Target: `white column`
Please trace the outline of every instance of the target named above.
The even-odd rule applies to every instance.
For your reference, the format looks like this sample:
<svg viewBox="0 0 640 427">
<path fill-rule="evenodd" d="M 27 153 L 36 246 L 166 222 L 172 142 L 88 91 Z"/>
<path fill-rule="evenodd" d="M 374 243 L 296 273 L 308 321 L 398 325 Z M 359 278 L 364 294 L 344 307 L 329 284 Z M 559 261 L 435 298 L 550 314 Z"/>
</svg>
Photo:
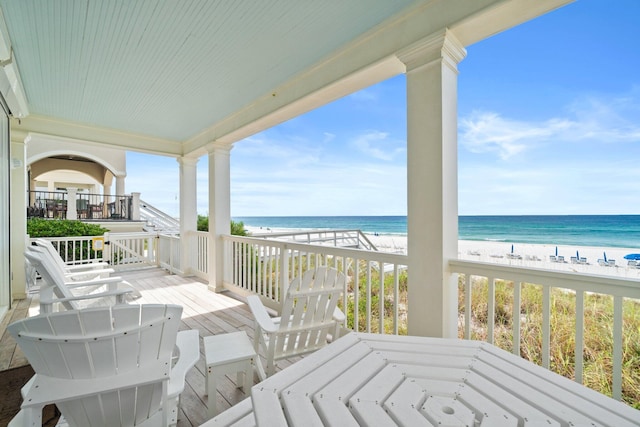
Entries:
<svg viewBox="0 0 640 427">
<path fill-rule="evenodd" d="M 131 193 L 132 199 L 132 212 L 131 219 L 135 221 L 139 221 L 140 219 L 140 199 L 141 193 L 139 192 L 133 192 Z"/>
<path fill-rule="evenodd" d="M 30 179 L 29 182 L 29 194 L 30 194 L 28 202 L 29 206 L 34 206 L 36 203 L 36 196 L 35 192 L 36 188 L 36 183 L 34 179 Z"/>
<path fill-rule="evenodd" d="M 197 231 L 197 158 L 190 158 L 182 157 L 177 159 L 180 171 L 180 238 L 181 252 L 180 269 L 183 274 L 191 274 L 191 260 L 194 259 L 194 251 L 196 240 L 191 238 L 189 232 Z"/>
<path fill-rule="evenodd" d="M 209 257 L 208 271 L 210 290 L 219 291 L 223 290 L 223 243 L 220 235 L 230 234 L 230 153 L 231 147 L 214 143 L 209 150 Z"/>
<path fill-rule="evenodd" d="M 26 297 L 26 289 L 25 262 L 24 253 L 26 249 L 26 213 L 27 203 L 26 150 L 25 142 L 15 141 L 11 141 L 10 154 L 12 167 L 10 176 L 11 182 L 10 224 L 11 278 L 11 297 L 14 299 L 22 299 Z"/>
<path fill-rule="evenodd" d="M 116 179 L 116 188 L 115 195 L 119 196 L 123 196 L 125 193 L 125 176 L 117 176 Z"/>
<path fill-rule="evenodd" d="M 125 194 L 125 175 L 120 175 L 116 177 L 116 185 L 114 203 L 115 201 L 114 208 L 115 214 L 123 216 L 125 212 L 122 212 L 122 198 Z"/>
<path fill-rule="evenodd" d="M 71 220 L 77 220 L 77 208 L 76 204 L 77 196 L 77 188 L 67 188 L 67 206 L 66 219 Z"/>
<path fill-rule="evenodd" d="M 407 135 L 408 233 L 409 282 L 408 289 L 408 331 L 410 335 L 445 337 L 457 337 L 457 275 L 449 273 L 448 260 L 457 257 L 458 236 L 457 135 L 457 65 L 466 55 L 465 49 L 447 29 L 398 56 L 407 66 Z"/>
</svg>

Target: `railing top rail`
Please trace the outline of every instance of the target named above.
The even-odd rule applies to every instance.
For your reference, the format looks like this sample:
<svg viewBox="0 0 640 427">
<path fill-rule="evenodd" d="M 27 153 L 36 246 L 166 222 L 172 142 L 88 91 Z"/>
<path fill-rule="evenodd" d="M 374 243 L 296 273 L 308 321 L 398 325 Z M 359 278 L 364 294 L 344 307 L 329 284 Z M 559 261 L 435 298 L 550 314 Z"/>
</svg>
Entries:
<svg viewBox="0 0 640 427">
<path fill-rule="evenodd" d="M 158 236 L 158 233 L 153 231 L 149 232 L 146 232 L 142 231 L 144 232 L 113 233 L 108 233 L 109 238 L 112 239 L 126 239 L 131 238 L 131 239 L 135 238 L 154 237 Z"/>
<path fill-rule="evenodd" d="M 601 275 L 597 275 L 577 272 L 552 270 L 531 267 L 513 266 L 475 261 L 459 260 L 449 260 L 449 266 L 453 272 L 531 283 L 576 290 L 640 299 L 640 280 Z"/>
<path fill-rule="evenodd" d="M 278 237 L 295 236 L 299 235 L 320 234 L 352 233 L 358 233 L 362 232 L 358 229 L 307 229 L 309 230 L 289 231 L 285 232 L 263 233 L 252 233 L 251 237 L 263 238 Z"/>
<path fill-rule="evenodd" d="M 342 256 L 351 258 L 368 259 L 375 261 L 394 264 L 407 265 L 408 259 L 407 255 L 383 252 L 331 246 L 318 245 L 261 238 L 236 236 L 234 235 L 223 235 L 222 239 L 226 241 L 232 241 L 251 244 L 264 245 L 266 244 L 273 247 L 278 247 L 284 249 L 296 250 L 304 252 L 320 252 L 336 256 Z"/>
</svg>

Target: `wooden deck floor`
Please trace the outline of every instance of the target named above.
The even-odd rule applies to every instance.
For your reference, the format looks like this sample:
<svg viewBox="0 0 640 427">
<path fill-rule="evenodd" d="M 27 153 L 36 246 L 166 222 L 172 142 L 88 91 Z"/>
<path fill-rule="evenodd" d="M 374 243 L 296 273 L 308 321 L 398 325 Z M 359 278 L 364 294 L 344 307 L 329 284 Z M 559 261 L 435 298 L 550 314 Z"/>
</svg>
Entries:
<svg viewBox="0 0 640 427">
<path fill-rule="evenodd" d="M 254 334 L 252 315 L 245 303 L 240 299 L 227 293 L 217 294 L 208 290 L 207 285 L 195 278 L 185 278 L 169 274 L 162 269 L 145 269 L 118 274 L 133 285 L 141 294 L 132 303 L 171 303 L 183 306 L 181 330 L 196 329 L 200 332 L 201 357 L 198 363 L 187 375 L 187 385 L 181 397 L 181 410 L 178 426 L 198 426 L 208 419 L 205 390 L 205 361 L 202 337 L 243 330 L 252 338 Z M 26 359 L 6 330 L 7 325 L 26 316 L 37 315 L 39 311 L 37 297 L 17 301 L 0 324 L 0 371 L 29 364 Z M 218 382 L 217 399 L 217 407 L 221 411 L 237 403 L 245 398 L 244 393 L 235 386 L 236 377 L 232 375 Z M 291 364 L 293 360 L 278 362 L 278 368 L 283 368 Z"/>
</svg>

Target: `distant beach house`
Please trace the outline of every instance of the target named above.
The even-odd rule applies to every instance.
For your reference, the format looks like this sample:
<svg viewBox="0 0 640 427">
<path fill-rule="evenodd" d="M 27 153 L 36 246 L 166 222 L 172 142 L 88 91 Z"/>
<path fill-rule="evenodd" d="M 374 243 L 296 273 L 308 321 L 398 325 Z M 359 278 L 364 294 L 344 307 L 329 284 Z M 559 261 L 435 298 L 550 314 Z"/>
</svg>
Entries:
<svg viewBox="0 0 640 427">
<path fill-rule="evenodd" d="M 121 148 L 93 144 L 68 138 L 57 138 L 52 136 L 39 134 L 30 136 L 26 146 L 25 165 L 28 187 L 26 217 L 80 220 L 100 222 L 112 231 L 142 231 L 143 225 L 140 214 L 140 194 L 136 192 L 127 193 L 125 188 L 126 176 L 126 151 Z"/>
</svg>

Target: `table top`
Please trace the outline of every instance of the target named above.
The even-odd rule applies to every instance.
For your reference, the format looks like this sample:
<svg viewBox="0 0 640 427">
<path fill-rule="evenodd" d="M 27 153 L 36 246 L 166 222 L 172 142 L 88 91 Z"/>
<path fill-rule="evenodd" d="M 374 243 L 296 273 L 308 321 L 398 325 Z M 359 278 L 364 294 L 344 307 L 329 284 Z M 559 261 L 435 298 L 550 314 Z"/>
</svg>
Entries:
<svg viewBox="0 0 640 427">
<path fill-rule="evenodd" d="M 493 427 L 510 426 L 617 426 L 640 426 L 640 412 L 630 407 L 485 342 L 462 340 L 350 333 L 253 387 L 251 393 L 251 406 L 257 425 L 274 426 L 360 426 L 489 426 Z"/>
<path fill-rule="evenodd" d="M 244 331 L 230 333 L 203 337 L 205 352 L 206 366 L 212 366 L 251 358 L 256 355 L 253 345 Z"/>
</svg>

